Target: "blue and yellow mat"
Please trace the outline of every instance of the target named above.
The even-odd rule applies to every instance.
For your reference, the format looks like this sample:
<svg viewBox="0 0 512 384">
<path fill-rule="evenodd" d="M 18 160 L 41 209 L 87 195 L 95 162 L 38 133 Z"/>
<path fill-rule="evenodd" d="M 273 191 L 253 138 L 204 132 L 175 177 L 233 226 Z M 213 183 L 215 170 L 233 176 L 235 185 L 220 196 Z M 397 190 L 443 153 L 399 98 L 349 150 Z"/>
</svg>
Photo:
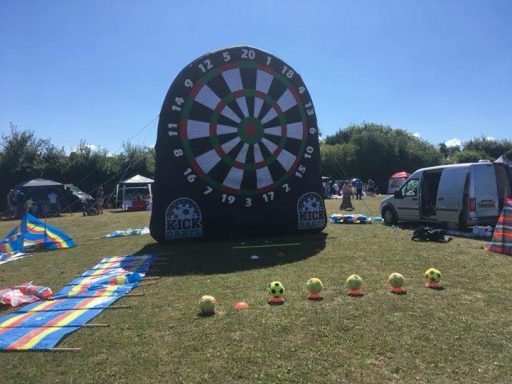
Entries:
<svg viewBox="0 0 512 384">
<path fill-rule="evenodd" d="M 76 330 L 99 314 L 109 306 L 138 285 L 138 283 L 115 285 L 106 285 L 98 289 L 90 290 L 89 287 L 105 277 L 114 278 L 135 272 L 145 275 L 155 258 L 155 255 L 131 255 L 106 258 L 64 287 L 54 296 L 54 300 L 30 304 L 14 312 L 0 318 L 0 350 L 48 350 L 56 346 L 64 336 Z"/>
</svg>

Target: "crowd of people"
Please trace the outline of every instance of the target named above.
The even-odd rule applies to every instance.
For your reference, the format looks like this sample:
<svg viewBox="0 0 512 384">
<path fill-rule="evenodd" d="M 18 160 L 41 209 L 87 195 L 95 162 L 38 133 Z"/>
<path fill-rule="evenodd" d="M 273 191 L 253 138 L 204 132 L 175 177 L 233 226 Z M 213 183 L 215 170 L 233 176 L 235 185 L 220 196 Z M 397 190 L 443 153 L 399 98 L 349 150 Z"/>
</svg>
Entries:
<svg viewBox="0 0 512 384">
<path fill-rule="evenodd" d="M 350 180 L 332 181 L 324 181 L 323 184 L 325 195 L 325 197 L 341 197 L 341 201 L 340 210 L 353 210 L 352 199 L 358 200 L 362 200 L 363 195 L 374 197 L 376 192 L 376 186 L 374 181 L 371 177 L 366 184 L 359 179 Z"/>
<path fill-rule="evenodd" d="M 42 192 L 26 195 L 22 190 L 11 188 L 6 196 L 7 208 L 7 219 L 18 219 L 23 217 L 26 212 L 40 218 L 52 216 L 58 216 L 62 212 L 66 212 L 81 211 L 84 216 L 103 214 L 103 209 L 105 202 L 105 194 L 102 186 L 96 192 L 96 198 L 91 200 L 85 199 L 80 199 L 74 195 L 70 188 L 66 188 L 63 196 L 52 190 L 48 192 Z"/>
<path fill-rule="evenodd" d="M 38 217 L 43 217 L 54 216 L 60 214 L 62 201 L 59 195 L 55 191 L 51 191 L 47 194 L 40 193 L 35 195 L 30 195 L 26 196 L 24 192 L 21 190 L 10 189 L 7 195 L 7 214 L 9 219 L 20 218 L 27 212 Z"/>
</svg>

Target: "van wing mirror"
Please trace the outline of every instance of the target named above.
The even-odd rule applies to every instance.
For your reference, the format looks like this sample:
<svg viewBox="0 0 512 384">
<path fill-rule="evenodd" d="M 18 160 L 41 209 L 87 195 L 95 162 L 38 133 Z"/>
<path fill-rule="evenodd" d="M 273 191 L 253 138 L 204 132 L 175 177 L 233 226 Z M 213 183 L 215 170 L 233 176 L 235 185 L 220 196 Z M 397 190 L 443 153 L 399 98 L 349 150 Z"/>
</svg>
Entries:
<svg viewBox="0 0 512 384">
<path fill-rule="evenodd" d="M 402 197 L 402 195 L 400 190 L 396 190 L 395 192 L 394 190 L 394 198 L 397 199 L 403 198 Z"/>
</svg>

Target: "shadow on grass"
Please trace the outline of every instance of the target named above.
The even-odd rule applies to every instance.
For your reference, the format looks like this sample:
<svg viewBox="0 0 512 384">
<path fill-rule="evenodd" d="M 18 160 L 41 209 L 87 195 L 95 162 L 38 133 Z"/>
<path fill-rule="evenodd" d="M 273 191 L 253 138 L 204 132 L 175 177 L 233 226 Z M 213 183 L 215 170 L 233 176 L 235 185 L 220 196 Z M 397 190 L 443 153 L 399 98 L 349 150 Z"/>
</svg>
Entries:
<svg viewBox="0 0 512 384">
<path fill-rule="evenodd" d="M 271 267 L 283 264 L 290 263 L 306 259 L 319 253 L 325 248 L 327 235 L 322 233 L 297 236 L 275 237 L 268 239 L 256 239 L 236 241 L 209 242 L 201 241 L 170 244 L 149 244 L 140 249 L 136 254 L 151 253 L 157 254 L 157 260 L 147 275 L 159 276 L 197 274 L 209 274 L 228 273 L 246 270 Z"/>
<path fill-rule="evenodd" d="M 131 210 L 115 209 L 111 209 L 113 210 L 109 210 L 109 213 L 117 214 L 124 213 L 143 212 L 148 212 L 145 210 Z"/>
</svg>

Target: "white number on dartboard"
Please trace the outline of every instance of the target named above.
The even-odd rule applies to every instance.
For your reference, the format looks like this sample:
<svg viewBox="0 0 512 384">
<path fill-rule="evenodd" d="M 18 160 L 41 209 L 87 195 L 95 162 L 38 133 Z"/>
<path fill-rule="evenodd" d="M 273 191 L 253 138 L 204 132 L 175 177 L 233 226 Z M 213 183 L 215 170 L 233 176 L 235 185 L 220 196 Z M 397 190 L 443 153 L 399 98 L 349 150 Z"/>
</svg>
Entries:
<svg viewBox="0 0 512 384">
<path fill-rule="evenodd" d="M 187 169 L 184 173 L 184 174 L 187 178 L 188 182 L 193 183 L 196 179 L 197 177 L 193 172 L 191 168 L 187 168 Z"/>
<path fill-rule="evenodd" d="M 198 64 L 198 68 L 204 73 L 213 68 L 213 66 L 210 59 L 205 59 L 203 62 L 203 63 Z"/>
<path fill-rule="evenodd" d="M 213 188 L 212 188 L 208 186 L 207 186 L 205 191 L 203 191 L 203 194 L 206 195 L 212 192 L 213 190 Z"/>
<path fill-rule="evenodd" d="M 184 82 L 184 85 L 189 88 L 192 88 L 193 87 L 193 83 L 190 79 L 186 79 Z"/>
<path fill-rule="evenodd" d="M 306 111 L 309 116 L 314 115 L 314 113 L 315 113 L 313 108 L 312 107 L 312 103 L 310 102 L 306 104 L 305 103 L 305 108 L 307 108 Z"/>
<path fill-rule="evenodd" d="M 241 58 L 246 59 L 251 59 L 251 60 L 255 58 L 255 52 L 254 50 L 250 50 L 243 48 L 242 51 Z"/>
<path fill-rule="evenodd" d="M 176 136 L 178 135 L 177 128 L 177 124 L 171 123 L 169 123 L 168 126 L 169 130 L 168 134 L 170 135 L 168 136 Z"/>
<path fill-rule="evenodd" d="M 271 192 L 264 193 L 262 196 L 265 202 L 268 202 L 273 200 L 274 198 L 274 193 L 273 191 L 269 191 Z"/>
<path fill-rule="evenodd" d="M 285 65 L 284 65 L 282 70 L 281 72 L 283 75 L 284 73 L 286 77 L 290 79 L 293 77 L 294 73 L 294 71 Z"/>
<path fill-rule="evenodd" d="M 225 203 L 232 204 L 234 203 L 236 199 L 235 196 L 226 194 L 222 194 L 222 202 Z"/>
<path fill-rule="evenodd" d="M 224 61 L 225 62 L 229 61 L 231 58 L 229 52 L 226 51 L 222 53 Z"/>
<path fill-rule="evenodd" d="M 183 156 L 183 150 L 181 149 L 175 149 L 173 152 L 175 157 L 179 157 Z"/>
<path fill-rule="evenodd" d="M 286 183 L 282 185 L 282 188 L 286 191 L 284 192 L 289 192 L 291 189 L 289 185 L 289 184 Z"/>
<path fill-rule="evenodd" d="M 295 174 L 296 177 L 302 178 L 303 175 L 306 171 L 306 167 L 304 165 L 300 165 L 298 168 L 298 169 Z"/>
<path fill-rule="evenodd" d="M 308 146 L 307 148 L 306 146 L 306 152 L 304 156 L 306 158 L 311 158 L 314 151 L 314 148 L 312 146 Z"/>
<path fill-rule="evenodd" d="M 249 207 L 252 206 L 252 199 L 249 197 L 245 199 L 245 207 Z"/>
<path fill-rule="evenodd" d="M 184 98 L 180 97 L 176 97 L 174 101 L 176 103 L 170 108 L 174 111 L 181 111 L 181 107 L 180 107 L 184 102 L 185 101 Z"/>
</svg>

